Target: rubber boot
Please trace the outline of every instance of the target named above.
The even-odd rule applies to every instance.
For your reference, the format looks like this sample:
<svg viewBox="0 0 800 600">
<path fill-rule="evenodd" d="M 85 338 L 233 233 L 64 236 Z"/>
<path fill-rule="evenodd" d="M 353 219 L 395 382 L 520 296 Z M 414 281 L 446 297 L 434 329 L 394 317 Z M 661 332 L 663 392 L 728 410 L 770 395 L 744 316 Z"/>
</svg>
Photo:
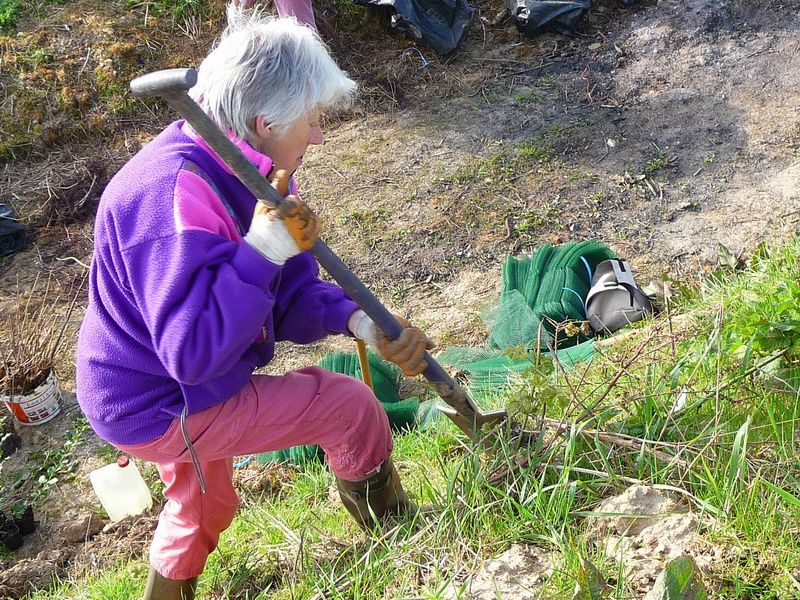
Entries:
<svg viewBox="0 0 800 600">
<path fill-rule="evenodd" d="M 417 510 L 416 506 L 412 503 L 403 488 L 398 474 L 391 459 L 387 459 L 382 466 L 378 473 L 364 480 L 355 482 L 342 480 L 337 478 L 337 485 L 341 499 L 345 507 L 360 527 L 366 531 L 373 529 L 385 516 L 394 515 L 415 514 Z"/>
<path fill-rule="evenodd" d="M 185 580 L 174 580 L 164 577 L 151 567 L 149 573 L 143 600 L 194 600 L 198 577 Z"/>
</svg>

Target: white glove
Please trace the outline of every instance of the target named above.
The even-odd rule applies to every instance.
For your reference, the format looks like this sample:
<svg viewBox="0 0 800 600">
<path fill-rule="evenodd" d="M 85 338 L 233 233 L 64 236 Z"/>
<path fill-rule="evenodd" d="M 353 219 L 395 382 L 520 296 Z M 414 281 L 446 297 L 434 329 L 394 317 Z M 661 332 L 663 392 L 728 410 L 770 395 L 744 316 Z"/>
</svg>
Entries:
<svg viewBox="0 0 800 600">
<path fill-rule="evenodd" d="M 261 202 L 256 202 L 250 228 L 244 238 L 245 241 L 276 265 L 282 265 L 290 258 L 303 251 L 309 250 L 317 240 L 319 233 L 318 219 L 311 209 L 296 195 L 286 195 L 289 185 L 291 174 L 285 170 L 278 170 L 273 176 L 271 182 L 273 186 L 284 199 L 277 207 L 271 207 Z"/>
<path fill-rule="evenodd" d="M 419 328 L 411 326 L 407 320 L 396 315 L 395 317 L 403 328 L 401 333 L 396 340 L 391 340 L 385 336 L 367 314 L 362 310 L 356 310 L 348 320 L 348 328 L 356 337 L 363 340 L 372 347 L 379 351 L 383 358 L 399 366 L 405 375 L 414 376 L 423 372 L 428 366 L 424 358 L 425 352 L 433 348 L 434 344 Z"/>
<path fill-rule="evenodd" d="M 380 340 L 384 337 L 370 317 L 362 310 L 358 308 L 350 317 L 348 321 L 348 328 L 355 337 L 365 341 L 369 345 L 378 350 Z"/>
<path fill-rule="evenodd" d="M 254 214 L 249 230 L 243 239 L 266 258 L 277 265 L 283 265 L 287 260 L 300 252 L 297 244 L 287 228 L 283 220 L 273 218 L 267 214 Z"/>
</svg>

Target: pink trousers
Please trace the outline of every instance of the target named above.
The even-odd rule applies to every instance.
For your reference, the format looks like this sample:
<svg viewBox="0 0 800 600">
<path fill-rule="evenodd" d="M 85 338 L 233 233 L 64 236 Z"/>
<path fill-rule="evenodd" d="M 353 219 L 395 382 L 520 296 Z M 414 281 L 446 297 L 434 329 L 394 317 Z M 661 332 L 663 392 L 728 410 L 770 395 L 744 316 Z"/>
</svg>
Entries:
<svg viewBox="0 0 800 600">
<path fill-rule="evenodd" d="M 301 23 L 309 26 L 314 29 L 316 29 L 314 13 L 312 7 L 311 0 L 275 0 L 275 6 L 280 17 L 293 16 Z"/>
<path fill-rule="evenodd" d="M 294 16 L 301 24 L 307 25 L 316 30 L 315 18 L 313 10 L 311 0 L 274 0 L 274 2 L 277 12 L 280 17 Z M 251 8 L 255 5 L 262 3 L 260 0 L 231 0 L 234 4 L 246 9 Z"/>
<path fill-rule="evenodd" d="M 317 444 L 324 450 L 331 470 L 341 479 L 358 481 L 373 473 L 390 455 L 393 446 L 387 415 L 370 389 L 358 380 L 315 367 L 309 367 L 280 376 L 255 375 L 244 389 L 223 403 L 186 418 L 186 425 L 205 478 L 207 491 L 203 494 L 177 418 L 163 436 L 146 444 L 118 447 L 123 451 L 142 459 L 155 462 L 165 486 L 166 503 L 160 515 L 150 553 L 150 564 L 162 575 L 170 579 L 187 579 L 202 574 L 208 555 L 216 548 L 221 532 L 231 524 L 239 503 L 232 481 L 234 456 L 284 449 L 296 445 Z"/>
</svg>

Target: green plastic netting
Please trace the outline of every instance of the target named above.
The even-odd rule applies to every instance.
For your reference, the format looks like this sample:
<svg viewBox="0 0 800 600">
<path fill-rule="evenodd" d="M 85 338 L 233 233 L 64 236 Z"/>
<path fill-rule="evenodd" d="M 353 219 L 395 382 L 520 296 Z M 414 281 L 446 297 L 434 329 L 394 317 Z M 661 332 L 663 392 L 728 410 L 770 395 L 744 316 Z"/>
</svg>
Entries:
<svg viewBox="0 0 800 600">
<path fill-rule="evenodd" d="M 568 347 L 587 340 L 589 336 L 578 327 L 576 332 L 565 326 L 568 322 L 581 324 L 586 320 L 584 302 L 590 288 L 592 274 L 598 263 L 615 256 L 609 248 L 593 240 L 588 240 L 559 246 L 543 245 L 532 256 L 520 258 L 508 257 L 503 268 L 503 289 L 497 307 L 483 316 L 491 326 L 489 346 L 503 350 L 514 347 L 537 348 L 543 351 Z"/>
<path fill-rule="evenodd" d="M 464 372 L 470 394 L 476 399 L 485 400 L 502 393 L 514 382 L 515 378 L 532 366 L 532 355 L 519 358 L 507 352 L 494 349 L 478 349 L 451 347 L 440 354 L 436 359 L 443 365 L 453 367 Z M 594 353 L 594 340 L 587 341 L 552 352 L 541 353 L 546 357 L 557 358 L 565 368 L 570 368 L 579 363 L 589 360 Z"/>
<path fill-rule="evenodd" d="M 412 428 L 416 425 L 420 402 L 416 397 L 401 399 L 398 390 L 398 385 L 401 374 L 400 369 L 394 365 L 385 361 L 373 352 L 368 352 L 368 360 L 372 377 L 374 392 L 387 414 L 390 424 L 395 431 Z M 256 457 L 259 463 L 285 462 L 300 465 L 312 460 L 321 460 L 325 454 L 318 445 L 305 445 L 272 452 L 261 453 Z M 352 353 L 337 352 L 326 355 L 317 365 L 329 371 L 343 374 L 363 380 L 358 354 Z"/>
<path fill-rule="evenodd" d="M 611 250 L 598 242 L 590 240 L 557 246 L 544 245 L 529 257 L 508 257 L 503 268 L 503 290 L 496 306 L 484 312 L 482 316 L 490 329 L 489 348 L 480 350 L 454 347 L 448 349 L 437 357 L 442 364 L 456 368 L 464 373 L 471 394 L 478 399 L 486 399 L 501 393 L 522 373 L 533 365 L 527 352 L 541 352 L 546 356 L 557 359 L 567 368 L 591 358 L 595 350 L 587 329 L 580 326 L 585 320 L 584 301 L 591 285 L 592 274 L 598 263 L 615 256 Z"/>
</svg>

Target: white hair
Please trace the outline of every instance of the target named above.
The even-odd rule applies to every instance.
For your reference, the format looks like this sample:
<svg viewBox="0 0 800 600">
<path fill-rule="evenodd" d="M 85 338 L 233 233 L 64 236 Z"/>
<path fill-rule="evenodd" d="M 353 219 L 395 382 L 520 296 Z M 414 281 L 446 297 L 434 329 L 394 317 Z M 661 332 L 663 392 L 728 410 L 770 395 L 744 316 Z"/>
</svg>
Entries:
<svg viewBox="0 0 800 600">
<path fill-rule="evenodd" d="M 279 136 L 284 134 L 291 124 L 314 108 L 324 109 L 345 106 L 351 102 L 357 86 L 334 62 L 325 45 L 314 30 L 298 23 L 294 18 L 264 18 L 262 11 L 244 11 L 228 5 L 228 25 L 216 46 L 199 66 L 197 83 L 190 91 L 190 95 L 222 129 L 232 131 L 238 138 L 253 142 L 256 116 L 263 116 Z"/>
</svg>

